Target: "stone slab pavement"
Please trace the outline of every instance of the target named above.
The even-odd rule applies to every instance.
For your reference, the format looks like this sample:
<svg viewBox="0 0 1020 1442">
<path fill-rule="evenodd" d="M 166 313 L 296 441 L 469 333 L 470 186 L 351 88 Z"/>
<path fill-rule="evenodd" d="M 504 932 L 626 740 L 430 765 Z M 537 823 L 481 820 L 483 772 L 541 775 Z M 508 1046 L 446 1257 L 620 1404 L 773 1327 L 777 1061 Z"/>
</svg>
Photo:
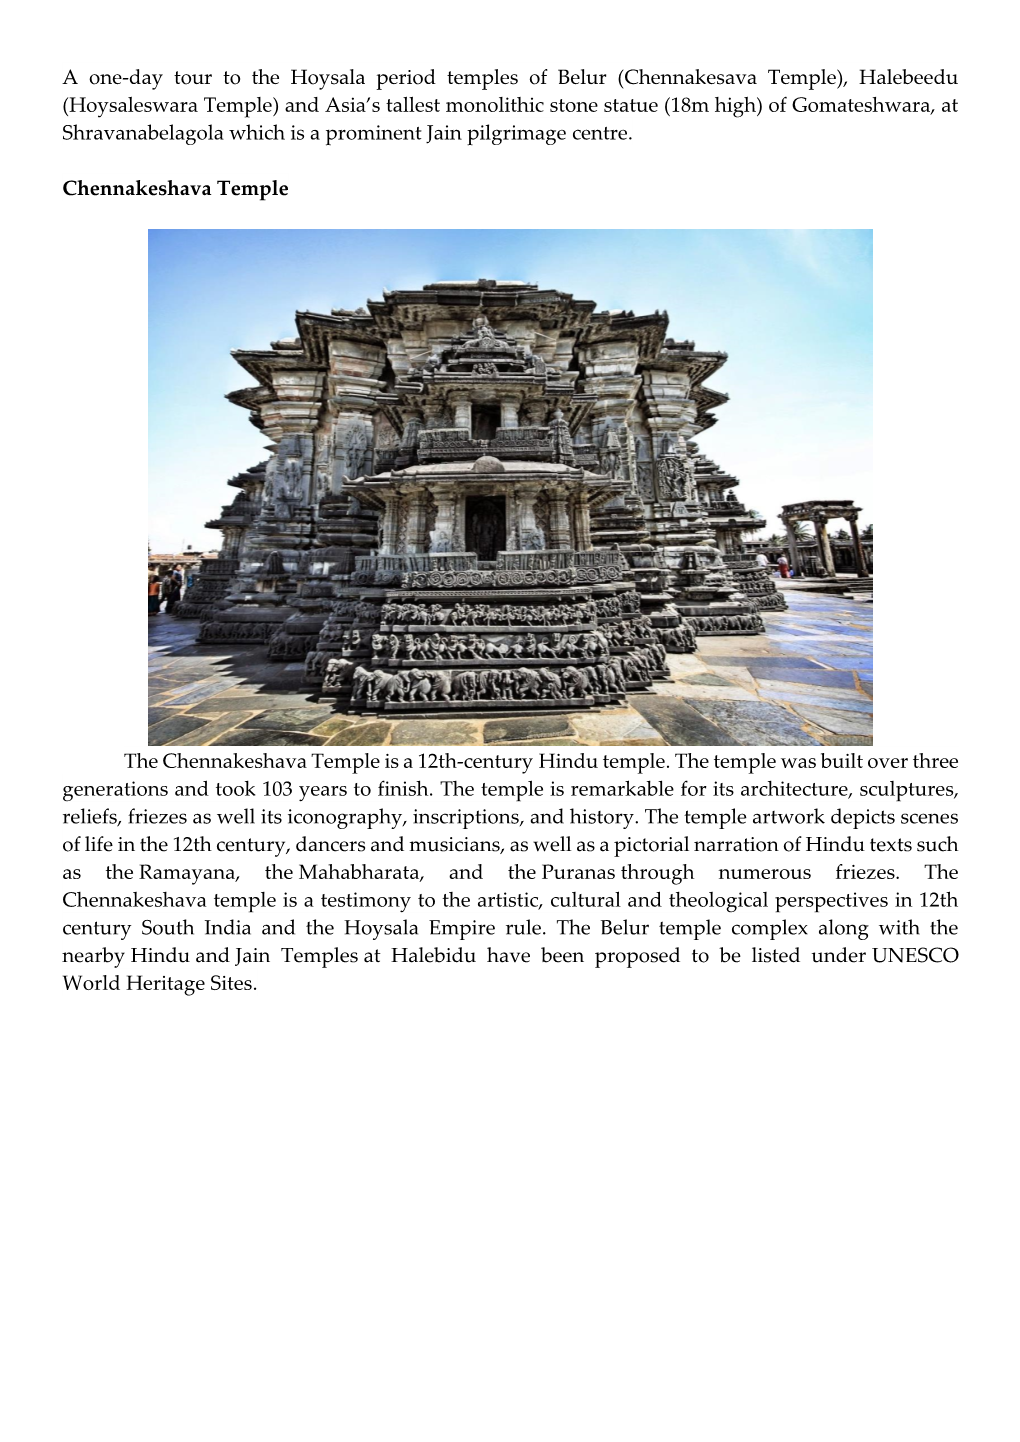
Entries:
<svg viewBox="0 0 1020 1442">
<path fill-rule="evenodd" d="M 668 657 L 673 683 L 658 682 L 649 692 L 631 693 L 625 706 L 597 712 L 566 712 L 529 716 L 379 718 L 341 715 L 305 688 L 302 665 L 268 663 L 264 647 L 198 647 L 195 642 L 199 624 L 160 614 L 149 619 L 149 745 L 163 746 L 564 745 L 659 746 L 868 745 L 872 743 L 872 607 L 870 602 L 785 589 L 789 612 L 764 615 L 766 636 L 701 638 L 696 655 Z"/>
</svg>

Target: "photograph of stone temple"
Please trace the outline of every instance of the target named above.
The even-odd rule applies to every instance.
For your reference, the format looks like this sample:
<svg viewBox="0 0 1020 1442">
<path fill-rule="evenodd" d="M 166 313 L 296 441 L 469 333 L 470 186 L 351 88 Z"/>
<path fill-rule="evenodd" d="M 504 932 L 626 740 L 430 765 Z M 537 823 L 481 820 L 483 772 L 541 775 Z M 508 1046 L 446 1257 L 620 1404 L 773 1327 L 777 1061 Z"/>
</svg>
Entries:
<svg viewBox="0 0 1020 1442">
<path fill-rule="evenodd" d="M 247 413 L 269 455 L 228 482 L 236 494 L 208 524 L 223 540 L 176 607 L 175 622 L 191 623 L 187 652 L 250 669 L 257 656 L 262 690 L 273 674 L 310 711 L 309 744 L 330 744 L 329 716 L 422 722 L 406 738 L 427 741 L 429 718 L 475 722 L 446 737 L 454 742 L 493 739 L 477 726 L 495 718 L 630 714 L 637 743 L 679 741 L 655 721 L 656 703 L 675 689 L 690 692 L 697 654 L 737 638 L 742 661 L 766 660 L 765 618 L 780 619 L 789 605 L 755 539 L 767 522 L 736 498 L 739 481 L 706 453 L 703 442 L 727 396 L 713 386 L 727 354 L 670 336 L 668 315 L 599 310 L 595 302 L 524 282 L 481 279 L 388 292 L 359 309 L 295 315 L 296 336 L 232 354 L 247 381 L 226 398 Z M 703 724 L 692 744 L 828 744 L 810 720 L 783 711 L 782 725 L 741 738 L 689 706 Z M 701 695 L 719 700 L 729 683 L 724 676 L 701 682 Z M 592 722 L 580 733 L 597 742 L 612 736 L 612 726 Z M 206 741 L 185 731 L 177 744 Z"/>
</svg>

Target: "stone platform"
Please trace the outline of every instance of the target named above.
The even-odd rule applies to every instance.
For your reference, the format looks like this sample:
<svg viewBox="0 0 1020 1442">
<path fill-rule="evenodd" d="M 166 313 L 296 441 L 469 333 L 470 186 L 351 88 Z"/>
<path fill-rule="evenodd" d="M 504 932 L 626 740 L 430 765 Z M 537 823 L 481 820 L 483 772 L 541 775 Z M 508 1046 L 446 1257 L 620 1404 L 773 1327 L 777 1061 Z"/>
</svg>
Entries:
<svg viewBox="0 0 1020 1442">
<path fill-rule="evenodd" d="M 356 716 L 337 714 L 330 703 L 313 700 L 300 663 L 269 663 L 262 648 L 230 649 L 196 645 L 198 623 L 160 614 L 150 618 L 149 745 L 276 746 L 404 744 L 434 746 L 498 744 L 543 745 L 870 745 L 872 728 L 872 605 L 831 595 L 803 593 L 781 584 L 790 610 L 765 617 L 765 636 L 701 637 L 697 654 L 668 656 L 672 682 L 658 682 L 615 707 L 592 710 L 567 703 L 542 715 L 402 716 Z"/>
<path fill-rule="evenodd" d="M 800 577 L 792 578 L 786 584 L 788 589 L 804 593 L 819 595 L 835 595 L 867 601 L 871 601 L 873 597 L 873 577 L 860 578 L 851 573 L 838 573 L 833 577 Z"/>
</svg>

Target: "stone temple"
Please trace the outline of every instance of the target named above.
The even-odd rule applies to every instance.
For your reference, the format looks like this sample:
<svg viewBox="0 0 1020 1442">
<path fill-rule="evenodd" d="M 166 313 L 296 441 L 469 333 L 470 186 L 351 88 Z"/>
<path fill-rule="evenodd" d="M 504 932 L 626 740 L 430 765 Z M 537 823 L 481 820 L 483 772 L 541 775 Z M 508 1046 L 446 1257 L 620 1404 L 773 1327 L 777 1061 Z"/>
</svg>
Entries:
<svg viewBox="0 0 1020 1442">
<path fill-rule="evenodd" d="M 179 613 L 201 618 L 201 643 L 267 646 L 270 660 L 304 663 L 306 682 L 352 712 L 445 712 L 606 706 L 667 677 L 666 653 L 696 650 L 698 636 L 760 634 L 760 610 L 785 608 L 771 578 L 748 561 L 742 542 L 764 523 L 733 497 L 737 480 L 701 453 L 698 440 L 728 397 L 707 385 L 727 356 L 667 337 L 668 315 L 596 310 L 595 303 L 526 283 L 479 280 L 390 292 L 361 310 L 297 314 L 297 337 L 233 355 L 254 383 L 229 395 L 266 439 L 269 458 L 231 479 L 238 494 L 209 525 L 224 535 L 219 557 L 207 562 Z"/>
</svg>

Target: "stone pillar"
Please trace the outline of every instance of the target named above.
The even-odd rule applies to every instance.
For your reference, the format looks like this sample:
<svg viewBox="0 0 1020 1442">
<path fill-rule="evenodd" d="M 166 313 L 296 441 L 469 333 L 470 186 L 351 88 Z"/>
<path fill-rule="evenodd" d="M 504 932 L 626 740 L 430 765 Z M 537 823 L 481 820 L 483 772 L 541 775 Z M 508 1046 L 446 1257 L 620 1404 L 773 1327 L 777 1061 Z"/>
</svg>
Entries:
<svg viewBox="0 0 1020 1442">
<path fill-rule="evenodd" d="M 801 576 L 801 559 L 793 523 L 784 517 L 779 518 L 783 520 L 787 538 L 787 545 L 789 552 L 789 561 L 797 576 Z"/>
<path fill-rule="evenodd" d="M 427 551 L 429 538 L 426 529 L 426 508 L 427 490 L 422 486 L 408 487 L 406 494 L 407 498 L 407 518 L 405 548 L 407 552 L 416 554 Z"/>
<path fill-rule="evenodd" d="M 538 525 L 534 510 L 539 488 L 537 484 L 516 486 L 513 493 L 514 509 L 514 518 L 517 536 L 517 548 L 523 550 L 540 550 L 546 547 L 547 541 Z"/>
<path fill-rule="evenodd" d="M 436 521 L 429 540 L 429 552 L 434 553 L 442 553 L 462 550 L 458 542 L 457 510 L 458 494 L 456 485 L 450 482 L 432 484 L 429 488 L 437 509 Z"/>
<path fill-rule="evenodd" d="M 548 489 L 551 536 L 547 538 L 548 548 L 554 550 L 565 550 L 572 549 L 571 535 L 566 493 L 562 486 Z"/>
<path fill-rule="evenodd" d="M 242 534 L 242 529 L 238 527 L 223 527 L 223 544 L 219 559 L 229 562 L 233 568 L 237 565 L 240 554 Z"/>
<path fill-rule="evenodd" d="M 501 417 L 500 424 L 503 429 L 518 429 L 518 404 L 516 400 L 503 400 L 501 404 Z"/>
<path fill-rule="evenodd" d="M 379 555 L 392 555 L 398 553 L 401 501 L 397 489 L 393 488 L 386 496 L 384 512 L 380 528 Z"/>
<path fill-rule="evenodd" d="M 834 578 L 836 573 L 831 546 L 826 527 L 826 518 L 824 512 L 817 511 L 812 514 L 812 519 L 818 543 L 820 559 L 826 575 Z"/>
<path fill-rule="evenodd" d="M 455 398 L 454 427 L 458 429 L 463 429 L 470 432 L 472 423 L 472 409 L 470 400 L 463 398 Z"/>
<path fill-rule="evenodd" d="M 581 551 L 587 551 L 592 548 L 589 503 L 585 492 L 581 487 L 574 497 L 573 512 L 574 549 Z"/>
<path fill-rule="evenodd" d="M 869 574 L 865 555 L 858 530 L 857 520 L 858 512 L 848 513 L 846 518 L 849 524 L 854 551 L 856 568 L 858 577 L 866 578 Z"/>
</svg>

